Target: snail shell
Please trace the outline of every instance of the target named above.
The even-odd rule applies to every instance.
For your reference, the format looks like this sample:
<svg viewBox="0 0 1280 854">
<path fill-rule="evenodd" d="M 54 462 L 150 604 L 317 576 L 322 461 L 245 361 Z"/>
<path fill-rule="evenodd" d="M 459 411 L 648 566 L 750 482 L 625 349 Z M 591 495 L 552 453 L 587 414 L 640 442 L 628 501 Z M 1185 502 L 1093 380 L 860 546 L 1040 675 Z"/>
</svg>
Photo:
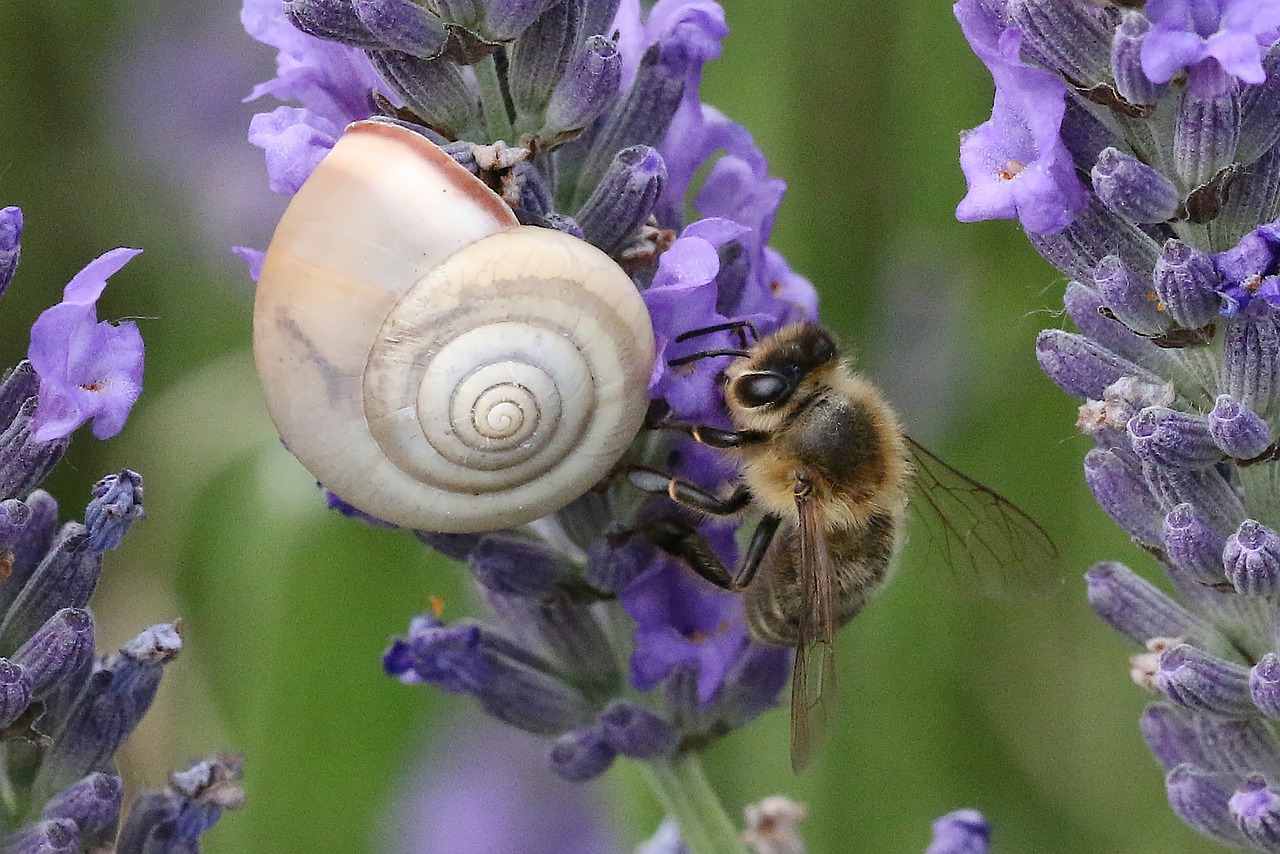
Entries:
<svg viewBox="0 0 1280 854">
<path fill-rule="evenodd" d="M 651 320 L 633 282 L 606 254 L 582 240 L 548 229 L 521 225 L 499 197 L 427 139 L 393 123 L 368 121 L 352 124 L 299 190 L 277 226 L 259 277 L 254 320 L 255 359 L 270 413 L 286 446 L 322 484 L 349 504 L 377 518 L 421 530 L 470 533 L 511 527 L 556 511 L 597 483 L 621 458 L 642 425 L 648 402 L 647 387 L 655 356 Z"/>
</svg>

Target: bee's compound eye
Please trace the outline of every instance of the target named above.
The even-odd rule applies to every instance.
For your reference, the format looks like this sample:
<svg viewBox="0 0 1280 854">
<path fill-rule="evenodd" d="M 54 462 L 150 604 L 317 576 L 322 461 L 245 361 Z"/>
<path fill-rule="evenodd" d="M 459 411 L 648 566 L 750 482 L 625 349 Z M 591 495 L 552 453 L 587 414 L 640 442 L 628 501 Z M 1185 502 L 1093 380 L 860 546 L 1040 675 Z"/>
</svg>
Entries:
<svg viewBox="0 0 1280 854">
<path fill-rule="evenodd" d="M 767 372 L 745 374 L 738 377 L 734 385 L 734 391 L 740 402 L 745 408 L 755 408 L 778 402 L 786 398 L 792 390 L 791 383 L 784 377 L 776 373 Z"/>
</svg>

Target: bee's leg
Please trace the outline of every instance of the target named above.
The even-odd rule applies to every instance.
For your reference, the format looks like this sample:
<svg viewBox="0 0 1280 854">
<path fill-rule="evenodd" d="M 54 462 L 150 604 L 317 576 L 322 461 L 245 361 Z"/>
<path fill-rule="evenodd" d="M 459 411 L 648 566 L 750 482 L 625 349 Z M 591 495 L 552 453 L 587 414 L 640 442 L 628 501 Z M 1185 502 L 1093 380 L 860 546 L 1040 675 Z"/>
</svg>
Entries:
<svg viewBox="0 0 1280 854">
<path fill-rule="evenodd" d="M 754 578 L 781 522 L 781 517 L 774 514 L 767 514 L 760 520 L 754 531 L 741 565 L 733 579 L 735 588 L 742 589 L 748 586 Z"/>
<path fill-rule="evenodd" d="M 644 526 L 644 534 L 656 547 L 675 558 L 684 562 L 699 575 L 716 586 L 728 590 L 736 590 L 734 577 L 697 529 L 686 521 L 678 519 L 658 519 Z"/>
<path fill-rule="evenodd" d="M 747 587 L 754 578 L 781 522 L 780 517 L 771 514 L 764 517 L 756 527 L 741 566 L 732 574 L 697 529 L 683 520 L 673 519 L 656 520 L 645 526 L 644 533 L 655 546 L 670 555 L 684 562 L 700 576 L 719 587 L 731 591 L 739 591 Z"/>
<path fill-rule="evenodd" d="M 652 469 L 634 466 L 628 469 L 626 473 L 631 483 L 643 491 L 655 494 L 666 494 L 675 502 L 708 515 L 723 516 L 735 515 L 751 502 L 751 494 L 745 485 L 738 485 L 728 498 L 721 499 L 692 484 Z"/>
<path fill-rule="evenodd" d="M 729 430 L 712 426 L 658 419 L 646 423 L 646 427 L 653 429 L 666 429 L 685 433 L 701 444 L 720 449 L 741 447 L 762 442 L 769 438 L 769 434 L 759 431 L 745 430 L 741 431 Z"/>
</svg>

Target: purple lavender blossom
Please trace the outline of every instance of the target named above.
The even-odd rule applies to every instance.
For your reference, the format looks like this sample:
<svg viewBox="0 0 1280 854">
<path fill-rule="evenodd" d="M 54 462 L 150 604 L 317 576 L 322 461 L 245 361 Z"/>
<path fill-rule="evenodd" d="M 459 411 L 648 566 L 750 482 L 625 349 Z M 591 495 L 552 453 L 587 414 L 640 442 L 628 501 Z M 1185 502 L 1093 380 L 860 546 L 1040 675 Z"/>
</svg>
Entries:
<svg viewBox="0 0 1280 854">
<path fill-rule="evenodd" d="M 1005 28 L 975 0 L 960 0 L 953 9 L 973 50 L 989 69 L 997 86 L 991 120 L 961 137 L 961 164 L 970 190 L 957 207 L 956 216 L 963 222 L 1017 217 L 1028 232 L 1055 233 L 1069 225 L 1085 204 L 1087 195 L 1060 134 L 1065 108 L 1066 87 L 1056 75 L 1021 61 L 1021 32 L 1015 28 Z"/>
<path fill-rule="evenodd" d="M 142 477 L 127 469 L 96 483 L 83 522 L 60 522 L 57 502 L 38 487 L 60 459 L 72 430 L 90 418 L 100 439 L 118 433 L 140 390 L 143 344 L 134 324 L 98 323 L 95 305 L 108 279 L 139 251 L 119 248 L 91 263 L 65 287 L 64 302 L 44 312 L 32 327 L 30 358 L 0 378 L 0 584 L 0 723 L 10 761 L 21 755 L 22 775 L 6 774 L 9 797 L 2 834 L 5 851 L 66 851 L 111 850 L 126 854 L 179 854 L 199 851 L 199 838 L 217 819 L 222 807 L 240 804 L 227 794 L 239 776 L 239 763 L 214 760 L 218 805 L 211 807 L 205 786 L 189 787 L 168 796 L 173 809 L 164 814 L 150 809 L 146 794 L 127 811 L 122 810 L 122 782 L 116 771 L 115 753 L 150 708 L 165 668 L 182 646 L 174 625 L 153 626 L 112 656 L 95 656 L 94 618 L 87 606 L 99 578 L 104 554 L 118 546 L 134 521 L 144 516 Z M 6 239 L 3 223 L 20 225 L 22 219 L 11 207 L 0 213 L 0 243 Z M 16 230 L 9 231 L 11 248 L 16 259 Z"/>
<path fill-rule="evenodd" d="M 247 0 L 244 19 L 254 37 L 280 49 L 280 77 L 254 92 L 296 102 L 256 116 L 251 140 L 265 149 L 272 188 L 295 193 L 348 121 L 383 114 L 413 125 L 468 169 L 495 182 L 524 220 L 568 231 L 595 244 L 630 272 L 653 317 L 660 356 L 649 388 L 655 411 L 680 420 L 725 423 L 717 376 L 724 359 L 671 368 L 665 360 L 740 341 L 730 331 L 682 342 L 683 333 L 726 321 L 748 321 L 763 335 L 789 322 L 817 317 L 814 289 L 767 245 L 785 185 L 769 175 L 765 159 L 747 131 L 702 102 L 698 91 L 705 63 L 718 56 L 727 30 L 722 9 L 713 0 L 659 0 L 646 14 L 638 2 L 524 3 L 437 4 L 433 9 L 448 25 L 451 39 L 439 53 L 409 50 L 389 17 L 375 27 L 367 9 L 397 10 L 395 3 L 326 4 L 317 0 L 290 0 L 289 15 L 331 42 L 288 30 L 284 10 Z M 597 776 L 621 757 L 670 769 L 774 705 L 786 682 L 790 650 L 762 646 L 748 637 L 740 596 L 714 589 L 647 543 L 650 524 L 694 525 L 667 498 L 643 498 L 625 481 L 588 494 L 556 514 L 517 531 L 449 538 L 419 531 L 420 540 L 467 564 L 484 588 L 492 616 L 446 622 L 435 612 L 416 617 L 383 657 L 386 672 L 408 684 L 428 684 L 470 697 L 494 719 L 548 737 L 549 767 L 575 782 Z M 727 456 L 689 442 L 645 433 L 636 459 L 714 490 L 727 490 L 738 474 Z M 701 534 L 726 566 L 736 562 L 735 524 L 702 525 Z M 701 219 L 685 222 L 690 203 Z M 501 7 L 503 38 L 494 37 Z M 241 250 L 252 267 L 261 256 Z"/>
<path fill-rule="evenodd" d="M 1280 156 L 1272 112 L 1280 108 L 1280 89 L 1272 79 L 1280 4 L 1246 0 L 1149 0 L 1143 7 L 1100 13 L 1087 24 L 1112 28 L 1111 74 L 1085 97 L 1051 50 L 1027 50 L 993 2 L 956 5 L 973 48 L 997 76 L 993 54 L 1053 79 L 1067 99 L 1059 131 L 1069 150 L 1069 169 L 1095 176 L 1084 211 L 1054 234 L 1028 233 L 1033 247 L 1072 280 L 1063 301 L 1080 334 L 1048 329 L 1036 341 L 1039 364 L 1057 385 L 1083 401 L 1078 424 L 1096 445 L 1085 458 L 1085 477 L 1103 510 L 1158 560 L 1177 593 L 1171 596 L 1122 563 L 1104 562 L 1087 572 L 1089 602 L 1099 616 L 1138 648 L 1129 663 L 1135 683 L 1158 696 L 1143 715 L 1142 733 L 1165 772 L 1169 804 L 1186 825 L 1220 842 L 1266 852 L 1278 849 L 1277 797 L 1270 787 L 1280 766 L 1280 745 L 1270 722 L 1280 716 L 1274 602 L 1280 559 L 1273 436 L 1277 434 L 1280 385 L 1280 198 L 1273 158 Z M 1091 32 L 1056 32 L 1063 44 L 1093 38 Z M 1074 206 L 1077 193 L 1060 189 L 1062 203 Z M 1129 127 L 1121 138 L 1104 128 Z M 1063 16 L 1057 26 L 1076 27 Z"/>
<path fill-rule="evenodd" d="M 40 379 L 40 403 L 37 409 L 33 437 L 39 442 L 67 436 L 87 420 L 93 419 L 93 435 L 102 440 L 118 434 L 142 389 L 143 341 L 134 322 L 98 322 L 96 304 L 110 277 L 142 250 L 117 249 L 104 254 L 84 268 L 65 288 L 63 302 L 43 312 L 33 325 L 28 356 Z"/>
<path fill-rule="evenodd" d="M 1141 54 L 1143 69 L 1154 83 L 1166 83 L 1178 72 L 1210 59 L 1243 83 L 1260 84 L 1264 79 L 1261 56 L 1276 37 L 1276 30 L 1280 25 L 1280 8 L 1267 0 L 1148 0 L 1144 9 L 1152 25 L 1143 42 Z"/>
</svg>

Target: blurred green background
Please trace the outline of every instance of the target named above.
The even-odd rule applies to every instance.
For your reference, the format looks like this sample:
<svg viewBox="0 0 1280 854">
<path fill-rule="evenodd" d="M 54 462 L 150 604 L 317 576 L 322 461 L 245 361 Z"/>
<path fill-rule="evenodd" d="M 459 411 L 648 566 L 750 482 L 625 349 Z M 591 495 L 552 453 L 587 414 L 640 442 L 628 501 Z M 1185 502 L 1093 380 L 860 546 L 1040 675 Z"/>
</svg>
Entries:
<svg viewBox="0 0 1280 854">
<path fill-rule="evenodd" d="M 94 607 L 112 649 L 149 624 L 182 616 L 189 649 L 168 673 L 155 709 L 124 752 L 128 781 L 153 786 L 187 758 L 225 747 L 246 752 L 249 806 L 210 833 L 207 851 L 251 853 L 393 851 L 394 805 L 443 829 L 463 819 L 405 795 L 405 779 L 448 768 L 447 782 L 465 789 L 468 755 L 454 756 L 480 715 L 468 701 L 401 685 L 380 675 L 379 654 L 432 594 L 445 596 L 454 615 L 469 607 L 460 572 L 404 535 L 373 530 L 324 512 L 306 474 L 278 446 L 257 393 L 249 350 L 251 284 L 229 244 L 264 246 L 283 202 L 266 190 L 261 154 L 242 140 L 255 105 L 239 103 L 254 83 L 272 76 L 273 53 L 240 32 L 236 2 L 8 3 L 0 14 L 0 204 L 20 204 L 27 218 L 21 270 L 1 303 L 0 365 L 20 359 L 30 323 L 84 263 L 115 245 L 147 250 L 115 278 L 101 305 L 102 317 L 139 317 L 148 348 L 146 391 L 123 435 L 103 444 L 82 433 L 49 488 L 77 516 L 98 476 L 126 465 L 145 474 L 148 516 L 110 559 Z M 957 133 L 988 117 L 992 85 L 942 2 L 725 1 L 732 34 L 706 76 L 703 98 L 747 126 L 790 187 L 773 244 L 821 289 L 826 322 L 857 344 L 861 365 L 898 403 L 914 435 L 1042 518 L 1065 552 L 1066 590 L 1054 600 L 1022 607 L 956 597 L 945 575 L 905 567 L 883 596 L 840 636 L 839 721 L 820 760 L 800 779 L 787 771 L 787 714 L 776 711 L 711 751 L 708 771 L 732 812 L 778 791 L 809 804 L 806 836 L 814 852 L 916 852 L 925 849 L 931 819 L 957 806 L 979 807 L 994 823 L 997 852 L 1194 852 L 1212 849 L 1171 816 L 1158 769 L 1139 739 L 1137 719 L 1146 699 L 1127 676 L 1129 648 L 1086 609 L 1081 572 L 1098 559 L 1126 559 L 1150 575 L 1154 569 L 1092 503 L 1079 475 L 1086 442 L 1074 430 L 1075 404 L 1039 374 L 1032 351 L 1037 330 L 1060 324 L 1062 281 L 1009 222 L 960 225 L 952 213 L 965 188 L 957 163 Z M 634 769 L 619 765 L 589 793 L 602 796 L 625 851 L 652 832 L 659 811 Z M 492 850 L 537 854 L 516 837 Z"/>
</svg>

